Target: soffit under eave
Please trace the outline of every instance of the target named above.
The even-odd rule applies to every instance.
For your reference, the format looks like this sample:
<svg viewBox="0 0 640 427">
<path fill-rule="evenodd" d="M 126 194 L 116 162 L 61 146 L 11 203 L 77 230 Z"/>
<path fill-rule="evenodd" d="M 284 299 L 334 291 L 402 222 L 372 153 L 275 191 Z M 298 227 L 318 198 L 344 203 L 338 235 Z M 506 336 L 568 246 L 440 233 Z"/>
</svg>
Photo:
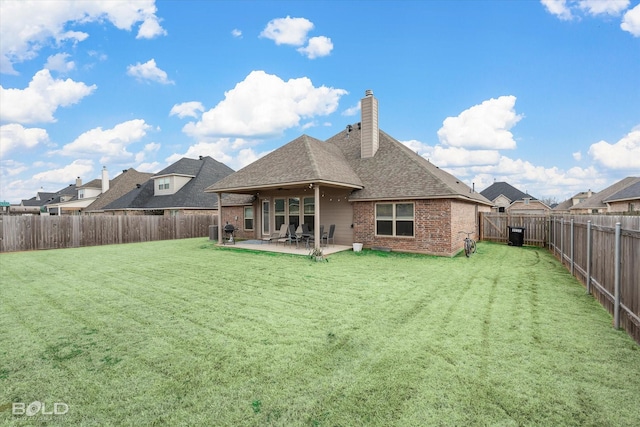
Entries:
<svg viewBox="0 0 640 427">
<path fill-rule="evenodd" d="M 281 189 L 287 189 L 310 188 L 309 184 L 317 185 L 321 187 L 339 188 L 344 189 L 358 190 L 364 188 L 361 186 L 352 184 L 332 182 L 330 181 L 306 180 L 308 181 L 301 181 L 289 183 L 281 183 L 265 185 L 217 189 L 213 190 L 205 189 L 204 191 L 208 193 L 219 193 L 242 194 L 247 194 L 251 195 L 257 191 L 267 191 Z"/>
<path fill-rule="evenodd" d="M 348 199 L 349 202 L 357 202 L 364 201 L 362 202 L 381 201 L 408 200 L 416 200 L 451 199 L 489 206 L 490 207 L 494 207 L 493 203 L 488 203 L 480 200 L 454 195 L 442 195 L 440 196 L 401 196 L 379 197 L 356 198 L 350 197 Z"/>
</svg>

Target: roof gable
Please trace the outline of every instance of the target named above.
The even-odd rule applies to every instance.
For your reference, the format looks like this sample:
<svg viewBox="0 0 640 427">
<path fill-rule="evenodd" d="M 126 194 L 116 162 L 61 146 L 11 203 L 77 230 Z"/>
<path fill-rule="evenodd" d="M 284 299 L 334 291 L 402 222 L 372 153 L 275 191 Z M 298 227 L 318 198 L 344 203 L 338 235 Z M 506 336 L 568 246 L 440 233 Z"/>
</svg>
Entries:
<svg viewBox="0 0 640 427">
<path fill-rule="evenodd" d="M 135 189 L 138 184 L 142 184 L 148 181 L 153 174 L 139 172 L 133 168 L 131 168 L 124 171 L 109 182 L 109 190 L 99 196 L 99 198 L 86 208 L 86 211 L 90 211 L 101 210 L 110 203 L 125 195 L 127 193 Z"/>
<path fill-rule="evenodd" d="M 297 183 L 318 182 L 319 181 L 358 188 L 363 186 L 360 179 L 350 167 L 343 154 L 337 147 L 306 135 L 303 135 L 250 164 L 231 175 L 219 181 L 207 188 L 207 192 L 216 192 L 249 191 L 254 188 L 274 187 Z"/>
<path fill-rule="evenodd" d="M 158 196 L 154 196 L 154 182 L 152 178 L 123 196 L 105 206 L 105 210 L 136 209 L 160 209 L 183 208 L 217 209 L 218 200 L 216 195 L 203 192 L 206 188 L 221 179 L 233 173 L 233 169 L 208 156 L 197 159 L 183 158 L 153 176 L 174 174 L 195 176 L 190 181 L 174 194 Z"/>
<path fill-rule="evenodd" d="M 640 178 L 637 178 L 635 182 L 618 191 L 605 199 L 604 200 L 605 203 L 608 203 L 616 201 L 622 201 L 629 200 L 640 199 Z"/>
<path fill-rule="evenodd" d="M 595 194 L 590 198 L 570 208 L 570 210 L 579 209 L 591 209 L 606 208 L 605 200 L 640 180 L 640 177 L 627 177 L 619 181 Z"/>
<path fill-rule="evenodd" d="M 533 200 L 538 200 L 532 196 L 527 193 L 523 192 L 516 188 L 505 182 L 495 182 L 484 190 L 479 193 L 491 201 L 495 201 L 496 198 L 502 195 L 508 198 L 512 202 L 518 200 L 522 200 L 526 198 Z"/>
<path fill-rule="evenodd" d="M 379 132 L 379 146 L 375 156 L 368 158 L 361 158 L 360 142 L 361 138 L 361 130 L 356 124 L 350 132 L 341 132 L 326 141 L 340 148 L 348 162 L 364 184 L 364 188 L 353 192 L 350 198 L 354 200 L 374 200 L 408 198 L 461 198 L 490 205 L 488 200 L 455 177 L 427 160 L 384 132 Z"/>
</svg>

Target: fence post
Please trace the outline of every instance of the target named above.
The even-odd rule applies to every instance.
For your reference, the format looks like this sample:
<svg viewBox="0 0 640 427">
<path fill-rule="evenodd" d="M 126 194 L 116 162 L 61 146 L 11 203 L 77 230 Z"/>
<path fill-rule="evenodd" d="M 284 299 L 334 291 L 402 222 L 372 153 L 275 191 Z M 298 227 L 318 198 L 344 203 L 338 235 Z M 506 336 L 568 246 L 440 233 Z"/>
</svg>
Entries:
<svg viewBox="0 0 640 427">
<path fill-rule="evenodd" d="M 564 218 L 561 218 L 560 237 L 560 254 L 561 260 L 560 258 L 561 264 L 565 265 L 564 264 Z"/>
<path fill-rule="evenodd" d="M 570 270 L 572 277 L 574 274 L 574 218 L 571 218 L 570 225 Z"/>
<path fill-rule="evenodd" d="M 586 282 L 586 286 L 587 294 L 591 294 L 591 267 L 592 245 L 592 223 L 590 219 L 587 223 L 587 251 Z"/>
<path fill-rule="evenodd" d="M 620 326 L 620 266 L 620 259 L 621 231 L 621 223 L 617 222 L 615 226 L 615 241 L 614 274 L 614 287 L 615 291 L 614 296 L 615 296 L 614 311 L 614 328 L 619 330 Z"/>
</svg>

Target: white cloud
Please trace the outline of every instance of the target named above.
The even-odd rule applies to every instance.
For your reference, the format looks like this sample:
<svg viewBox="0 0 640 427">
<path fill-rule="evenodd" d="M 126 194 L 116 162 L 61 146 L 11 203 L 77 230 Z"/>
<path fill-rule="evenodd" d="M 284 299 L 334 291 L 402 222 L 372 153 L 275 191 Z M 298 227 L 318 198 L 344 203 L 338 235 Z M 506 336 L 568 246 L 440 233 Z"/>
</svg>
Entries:
<svg viewBox="0 0 640 427">
<path fill-rule="evenodd" d="M 595 161 L 608 168 L 613 169 L 631 169 L 640 170 L 640 127 L 630 132 L 617 142 L 613 144 L 603 141 L 598 142 L 590 146 L 588 153 Z"/>
<path fill-rule="evenodd" d="M 467 166 L 488 165 L 498 163 L 500 156 L 499 152 L 495 150 L 470 150 L 458 147 L 447 147 L 440 145 L 433 147 L 416 140 L 402 141 L 402 143 L 413 151 L 422 156 L 434 164 L 440 167 L 456 167 Z"/>
<path fill-rule="evenodd" d="M 233 29 L 231 33 L 234 38 L 242 38 L 242 31 L 238 29 Z"/>
<path fill-rule="evenodd" d="M 67 61 L 70 55 L 66 53 L 59 53 L 48 57 L 47 61 L 44 68 L 52 71 L 56 71 L 62 73 L 66 73 L 74 69 L 75 69 L 75 62 L 71 61 Z"/>
<path fill-rule="evenodd" d="M 48 141 L 48 135 L 46 129 L 36 128 L 25 128 L 19 124 L 9 124 L 0 126 L 0 156 L 3 156 L 10 151 L 16 149 L 25 148 L 27 149 L 32 148 L 41 143 Z"/>
<path fill-rule="evenodd" d="M 92 22 L 110 22 L 119 29 L 129 31 L 137 23 L 141 23 L 137 38 L 152 38 L 167 33 L 160 27 L 156 12 L 155 0 L 105 1 L 38 1 L 4 0 L 0 2 L 0 66 L 0 72 L 4 73 L 17 74 L 12 65 L 35 58 L 42 47 L 52 44 L 60 44 L 66 41 L 76 43 L 84 40 L 90 35 L 81 31 L 70 31 L 65 28 L 72 25 L 78 26 Z"/>
<path fill-rule="evenodd" d="M 2 111 L 2 120 L 7 122 L 12 121 L 23 123 L 46 122 L 55 122 L 54 113 L 58 108 L 73 105 L 96 90 L 96 85 L 88 86 L 81 82 L 76 82 L 70 79 L 64 80 L 52 78 L 49 70 L 44 69 L 36 73 L 26 89 L 5 89 L 0 84 L 0 111 Z"/>
<path fill-rule="evenodd" d="M 563 20 L 571 20 L 585 15 L 596 16 L 606 15 L 613 16 L 618 16 L 626 11 L 622 19 L 621 29 L 630 33 L 636 37 L 640 37 L 640 5 L 636 5 L 633 9 L 627 10 L 630 4 L 630 0 L 540 0 L 548 12 Z"/>
<path fill-rule="evenodd" d="M 452 147 L 475 148 L 495 150 L 500 149 L 512 149 L 517 146 L 510 129 L 523 117 L 515 112 L 516 96 L 502 96 L 497 99 L 493 98 L 471 107 L 461 113 L 456 117 L 449 117 L 444 120 L 442 128 L 437 132 L 441 143 Z"/>
<path fill-rule="evenodd" d="M 184 154 L 174 153 L 166 159 L 167 164 L 173 163 L 184 157 L 191 158 L 197 158 L 200 156 L 210 156 L 218 161 L 224 163 L 236 171 L 269 153 L 272 150 L 258 153 L 251 147 L 237 149 L 241 146 L 246 145 L 247 141 L 241 139 L 240 141 L 228 138 L 220 138 L 204 142 L 199 142 L 189 147 Z"/>
<path fill-rule="evenodd" d="M 304 18 L 292 18 L 288 16 L 285 18 L 278 18 L 270 21 L 259 36 L 273 40 L 277 45 L 286 44 L 286 45 L 301 46 L 306 42 L 308 32 L 314 28 L 314 24 L 310 21 Z"/>
<path fill-rule="evenodd" d="M 76 177 L 82 178 L 84 183 L 94 178 L 91 175 L 94 169 L 94 164 L 92 160 L 83 159 L 73 160 L 72 163 L 62 167 L 35 174 L 31 180 L 32 181 L 39 184 L 38 187 L 50 188 L 56 188 L 56 191 L 60 189 L 55 187 L 69 183 L 75 182 Z"/>
<path fill-rule="evenodd" d="M 359 102 L 357 105 L 350 107 L 345 110 L 341 113 L 344 116 L 354 116 L 359 114 L 360 112 L 361 107 Z"/>
<path fill-rule="evenodd" d="M 129 65 L 127 68 L 127 74 L 136 78 L 137 80 L 142 81 L 156 82 L 162 84 L 174 84 L 173 80 L 169 80 L 166 72 L 157 67 L 155 59 L 151 59 L 144 64 L 138 63 L 135 65 Z"/>
<path fill-rule="evenodd" d="M 167 32 L 160 26 L 160 20 L 156 16 L 152 15 L 145 19 L 140 26 L 138 34 L 136 37 L 138 39 L 151 39 L 156 37 L 161 36 L 167 35 Z"/>
<path fill-rule="evenodd" d="M 612 15 L 619 15 L 622 11 L 626 10 L 629 4 L 629 0 L 582 0 L 578 2 L 578 7 L 583 10 L 594 16 L 603 14 Z"/>
<path fill-rule="evenodd" d="M 457 147 L 443 147 L 438 144 L 431 152 L 429 157 L 431 162 L 441 167 L 448 167 L 471 166 L 496 164 L 500 158 L 499 152 L 494 150 L 469 150 Z"/>
<path fill-rule="evenodd" d="M 464 180 L 468 185 L 475 184 L 476 191 L 482 191 L 495 181 L 504 181 L 523 191 L 527 192 L 537 198 L 556 197 L 562 200 L 580 191 L 586 191 L 586 185 L 593 188 L 603 186 L 607 183 L 607 179 L 593 167 L 583 168 L 575 167 L 567 170 L 563 170 L 556 167 L 546 168 L 521 159 L 513 159 L 502 155 L 496 164 L 489 165 L 455 168 L 447 168 L 447 171 Z M 557 183 L 557 185 L 549 186 L 550 182 Z"/>
<path fill-rule="evenodd" d="M 72 142 L 64 146 L 60 151 L 55 153 L 67 156 L 92 156 L 98 154 L 103 156 L 99 160 L 102 164 L 122 161 L 131 161 L 134 157 L 133 153 L 127 151 L 127 147 L 132 144 L 141 140 L 146 135 L 146 131 L 151 127 L 143 120 L 137 119 L 118 124 L 111 129 L 104 130 L 99 127 L 88 131 L 82 134 Z"/>
<path fill-rule="evenodd" d="M 626 12 L 620 25 L 621 29 L 630 33 L 636 37 L 640 37 L 640 3 L 632 9 Z"/>
<path fill-rule="evenodd" d="M 302 53 L 310 59 L 314 59 L 318 57 L 323 57 L 329 55 L 333 49 L 333 45 L 330 38 L 322 36 L 310 38 L 307 46 L 298 48 L 298 52 Z"/>
<path fill-rule="evenodd" d="M 138 166 L 134 168 L 139 172 L 156 173 L 162 169 L 160 163 L 158 162 L 145 162 L 147 163 L 142 163 L 138 165 Z"/>
<path fill-rule="evenodd" d="M 155 143 L 153 142 L 145 145 L 142 151 L 136 153 L 135 158 L 135 163 L 140 164 L 142 164 L 147 158 L 149 154 L 154 154 L 158 152 L 161 146 L 159 143 Z"/>
<path fill-rule="evenodd" d="M 301 119 L 331 114 L 337 109 L 340 96 L 347 94 L 346 90 L 324 87 L 314 87 L 310 79 L 306 77 L 284 81 L 277 76 L 268 74 L 263 71 L 253 71 L 245 79 L 225 94 L 225 99 L 212 109 L 203 113 L 200 121 L 187 123 L 183 128 L 183 132 L 194 137 L 238 137 L 261 138 L 278 135 L 287 129 L 299 126 Z"/>
<path fill-rule="evenodd" d="M 172 108 L 169 114 L 171 116 L 177 116 L 180 118 L 188 117 L 192 117 L 196 118 L 204 111 L 204 107 L 202 103 L 195 101 L 178 104 L 175 104 Z"/>
<path fill-rule="evenodd" d="M 541 0 L 541 2 L 545 7 L 550 14 L 556 15 L 559 19 L 564 20 L 572 20 L 573 16 L 570 9 L 567 4 L 567 0 Z"/>
<path fill-rule="evenodd" d="M 582 153 L 579 151 L 577 152 L 572 153 L 573 158 L 577 161 L 581 161 L 582 159 Z"/>
</svg>

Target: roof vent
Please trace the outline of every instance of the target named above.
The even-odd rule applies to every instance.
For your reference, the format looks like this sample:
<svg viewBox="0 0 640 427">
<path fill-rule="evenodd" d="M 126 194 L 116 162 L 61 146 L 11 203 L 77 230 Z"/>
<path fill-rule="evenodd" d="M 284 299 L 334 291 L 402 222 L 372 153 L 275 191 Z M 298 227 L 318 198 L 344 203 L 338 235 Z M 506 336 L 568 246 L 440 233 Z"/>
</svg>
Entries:
<svg viewBox="0 0 640 427">
<path fill-rule="evenodd" d="M 141 188 L 141 184 L 137 183 L 139 184 L 136 184 L 136 188 Z"/>
</svg>

